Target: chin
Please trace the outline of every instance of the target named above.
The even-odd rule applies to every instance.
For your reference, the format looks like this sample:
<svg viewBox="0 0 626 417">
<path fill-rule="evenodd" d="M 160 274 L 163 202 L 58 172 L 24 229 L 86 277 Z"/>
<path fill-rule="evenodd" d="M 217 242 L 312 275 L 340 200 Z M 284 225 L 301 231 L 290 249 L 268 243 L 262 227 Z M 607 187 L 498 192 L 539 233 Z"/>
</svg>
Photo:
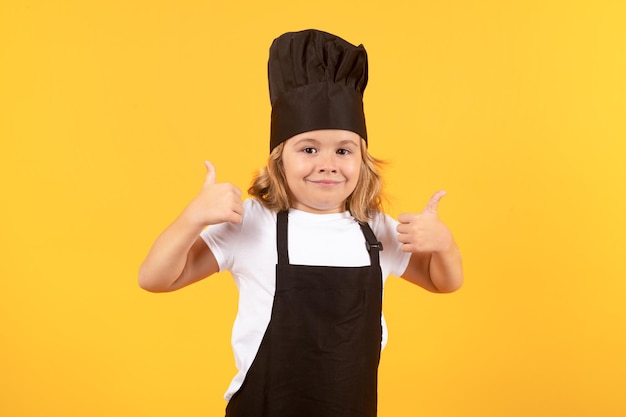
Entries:
<svg viewBox="0 0 626 417">
<path fill-rule="evenodd" d="M 340 204 L 334 204 L 330 203 L 326 204 L 317 202 L 319 203 L 301 203 L 293 207 L 295 208 L 304 211 L 323 214 L 326 213 L 336 213 L 345 211 L 344 205 Z"/>
</svg>

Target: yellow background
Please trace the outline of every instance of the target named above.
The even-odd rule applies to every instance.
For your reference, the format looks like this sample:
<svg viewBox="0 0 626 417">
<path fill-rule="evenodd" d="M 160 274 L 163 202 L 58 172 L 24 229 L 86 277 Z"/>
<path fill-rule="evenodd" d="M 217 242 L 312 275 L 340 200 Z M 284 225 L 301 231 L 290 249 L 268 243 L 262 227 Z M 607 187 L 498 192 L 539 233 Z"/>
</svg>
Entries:
<svg viewBox="0 0 626 417">
<path fill-rule="evenodd" d="M 433 295 L 393 277 L 387 284 L 385 307 L 391 335 L 380 366 L 380 417 L 413 416 L 626 416 L 626 268 L 624 263 L 626 151 L 626 2 L 620 1 L 272 1 L 3 1 L 0 7 L 0 219 L 0 416 L 223 416 L 223 393 L 235 370 L 228 337 L 236 309 L 236 290 L 229 276 L 222 274 L 175 293 L 160 296 L 141 291 L 136 284 L 136 271 L 153 240 L 195 194 L 204 179 L 203 159 L 213 160 L 219 179 L 247 189 L 252 173 L 266 162 L 270 108 L 266 80 L 267 51 L 273 38 L 286 31 L 315 27 L 365 45 L 370 57 L 370 82 L 365 97 L 371 153 L 388 161 L 385 171 L 390 214 L 421 210 L 434 190 L 448 190 L 439 211 L 454 232 L 464 254 L 466 285 L 453 295 Z"/>
</svg>

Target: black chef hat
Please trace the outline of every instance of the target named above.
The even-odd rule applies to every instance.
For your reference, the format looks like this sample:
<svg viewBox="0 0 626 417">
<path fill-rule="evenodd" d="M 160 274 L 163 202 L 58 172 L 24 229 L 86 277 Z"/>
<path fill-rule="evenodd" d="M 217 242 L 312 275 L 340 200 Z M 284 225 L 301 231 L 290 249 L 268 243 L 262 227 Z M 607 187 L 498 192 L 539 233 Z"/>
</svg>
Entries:
<svg viewBox="0 0 626 417">
<path fill-rule="evenodd" d="M 354 131 L 367 141 L 365 118 L 363 108 L 363 95 L 368 79 L 367 53 L 363 45 L 355 46 L 332 34 L 316 30 L 286 33 L 275 39 L 270 48 L 268 67 L 269 90 L 272 107 L 270 143 L 270 151 L 282 142 L 297 134 L 312 130 L 327 129 L 338 129 Z"/>
</svg>

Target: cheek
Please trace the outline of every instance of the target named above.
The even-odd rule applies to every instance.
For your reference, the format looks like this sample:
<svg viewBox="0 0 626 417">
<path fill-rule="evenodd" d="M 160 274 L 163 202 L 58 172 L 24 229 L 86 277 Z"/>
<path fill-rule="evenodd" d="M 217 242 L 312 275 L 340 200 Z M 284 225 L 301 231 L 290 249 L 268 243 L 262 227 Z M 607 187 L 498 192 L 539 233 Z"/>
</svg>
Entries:
<svg viewBox="0 0 626 417">
<path fill-rule="evenodd" d="M 288 157 L 283 156 L 282 165 L 283 163 L 283 171 L 285 176 L 287 180 L 296 176 L 298 172 L 298 168 L 297 170 L 298 165 L 294 160 Z"/>
<path fill-rule="evenodd" d="M 300 180 L 307 175 L 307 172 L 301 164 L 291 164 L 285 167 L 285 176 L 288 182 L 296 182 Z"/>
<path fill-rule="evenodd" d="M 354 182 L 357 182 L 359 178 L 360 174 L 360 170 L 363 169 L 361 165 L 361 161 L 359 160 L 350 165 L 346 174 L 350 176 L 350 180 Z"/>
</svg>

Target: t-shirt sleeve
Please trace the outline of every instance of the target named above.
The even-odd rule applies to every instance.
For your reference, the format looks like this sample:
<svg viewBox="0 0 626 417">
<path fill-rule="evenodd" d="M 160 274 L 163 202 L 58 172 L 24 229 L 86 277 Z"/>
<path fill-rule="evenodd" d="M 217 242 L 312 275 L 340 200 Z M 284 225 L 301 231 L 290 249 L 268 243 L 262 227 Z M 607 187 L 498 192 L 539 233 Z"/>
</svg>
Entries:
<svg viewBox="0 0 626 417">
<path fill-rule="evenodd" d="M 226 222 L 208 227 L 203 230 L 200 235 L 207 245 L 215 257 L 219 266 L 220 271 L 230 270 L 233 266 L 234 252 L 241 230 L 241 225 Z"/>
<path fill-rule="evenodd" d="M 396 229 L 399 222 L 388 215 L 378 215 L 373 223 L 374 232 L 378 240 L 383 244 L 383 250 L 381 253 L 381 266 L 384 272 L 386 271 L 389 275 L 400 276 L 404 273 L 408 265 L 410 258 L 410 253 L 401 251 L 401 243 L 397 241 L 397 233 Z"/>
</svg>

